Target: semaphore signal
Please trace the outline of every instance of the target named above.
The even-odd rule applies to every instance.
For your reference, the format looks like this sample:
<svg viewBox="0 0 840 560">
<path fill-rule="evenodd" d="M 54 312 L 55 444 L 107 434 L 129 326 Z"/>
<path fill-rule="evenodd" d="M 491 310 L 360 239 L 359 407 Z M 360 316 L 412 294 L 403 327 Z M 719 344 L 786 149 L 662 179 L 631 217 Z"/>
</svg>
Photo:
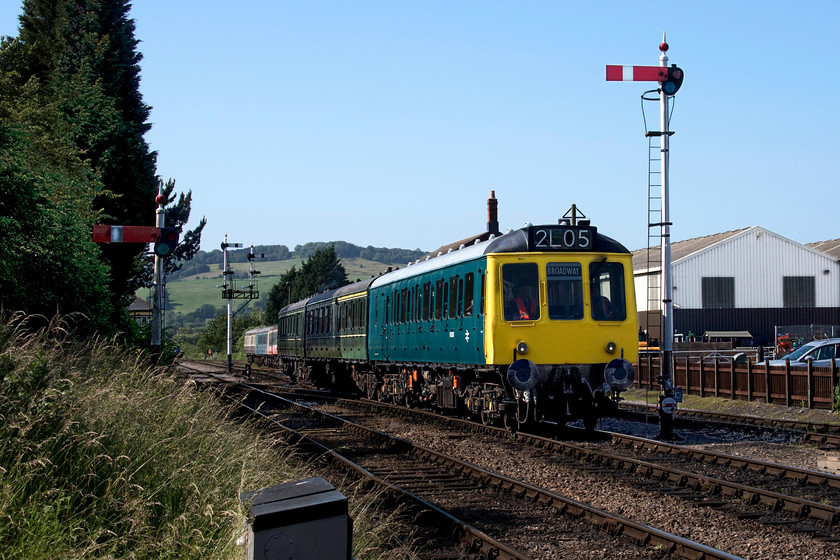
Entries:
<svg viewBox="0 0 840 560">
<path fill-rule="evenodd" d="M 662 340 L 660 354 L 660 373 L 659 378 L 662 389 L 659 412 L 660 418 L 660 437 L 667 439 L 673 438 L 673 418 L 675 407 L 671 406 L 674 394 L 673 379 L 671 364 L 673 350 L 673 315 L 671 258 L 670 241 L 669 180 L 669 140 L 673 132 L 669 131 L 668 101 L 681 87 L 684 76 L 683 70 L 675 65 L 669 67 L 666 53 L 669 49 L 664 32 L 660 48 L 659 66 L 642 66 L 606 65 L 606 81 L 647 81 L 659 83 L 660 103 L 660 131 L 648 134 L 661 136 L 661 202 L 662 208 L 661 223 L 648 226 L 660 226 L 661 252 Z"/>
</svg>

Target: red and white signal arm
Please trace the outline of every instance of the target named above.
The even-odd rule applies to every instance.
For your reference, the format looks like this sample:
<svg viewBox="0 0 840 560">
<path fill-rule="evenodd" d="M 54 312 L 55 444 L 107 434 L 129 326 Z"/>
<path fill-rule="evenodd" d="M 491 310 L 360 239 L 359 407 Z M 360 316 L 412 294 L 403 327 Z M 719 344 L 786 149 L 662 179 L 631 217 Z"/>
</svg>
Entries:
<svg viewBox="0 0 840 560">
<path fill-rule="evenodd" d="M 676 411 L 677 407 L 677 403 L 675 399 L 670 397 L 662 399 L 660 406 L 663 412 L 667 414 L 672 414 Z"/>
<path fill-rule="evenodd" d="M 606 65 L 606 81 L 653 81 L 664 82 L 668 77 L 670 68 L 661 66 L 644 66 L 622 65 Z"/>
</svg>

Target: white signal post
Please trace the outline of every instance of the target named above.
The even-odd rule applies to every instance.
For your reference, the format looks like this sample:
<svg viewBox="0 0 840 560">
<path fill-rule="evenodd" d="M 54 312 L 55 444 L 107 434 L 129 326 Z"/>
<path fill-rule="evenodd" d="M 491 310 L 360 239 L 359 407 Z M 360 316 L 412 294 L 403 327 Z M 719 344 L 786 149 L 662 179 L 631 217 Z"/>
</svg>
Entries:
<svg viewBox="0 0 840 560">
<path fill-rule="evenodd" d="M 255 255 L 253 244 L 247 256 L 250 263 L 249 270 L 249 284 L 247 289 L 237 289 L 235 285 L 234 272 L 231 268 L 227 252 L 229 248 L 241 248 L 243 243 L 229 243 L 227 233 L 221 246 L 223 253 L 223 274 L 224 280 L 222 297 L 227 300 L 227 372 L 232 373 L 233 332 L 232 323 L 234 313 L 232 307 L 232 300 L 237 299 L 247 300 L 237 313 L 243 309 L 251 300 L 260 298 L 256 283 L 255 277 L 261 273 L 255 270 L 254 258 L 265 258 L 264 254 Z"/>
<path fill-rule="evenodd" d="M 683 71 L 675 66 L 669 68 L 666 53 L 669 47 L 663 34 L 658 67 L 608 65 L 606 69 L 606 81 L 658 81 L 660 97 L 660 131 L 656 134 L 661 136 L 661 191 L 662 213 L 660 226 L 661 246 L 661 270 L 662 332 L 660 350 L 660 382 L 664 393 L 660 397 L 660 437 L 667 439 L 673 438 L 673 421 L 674 407 L 670 406 L 674 395 L 673 378 L 671 365 L 673 349 L 673 313 L 670 232 L 669 187 L 669 141 L 672 133 L 669 129 L 668 108 L 668 98 L 679 90 L 683 77 Z"/>
<path fill-rule="evenodd" d="M 162 319 L 161 315 L 162 305 L 162 275 L 163 263 L 162 259 L 159 255 L 155 254 L 154 261 L 154 292 L 152 316 L 152 349 L 159 352 L 162 348 L 161 344 L 162 332 Z M 156 215 L 156 226 L 162 229 L 165 225 L 165 214 L 164 205 L 166 201 L 166 197 L 162 194 L 162 184 L 159 182 L 159 192 L 155 199 L 157 204 Z"/>
<path fill-rule="evenodd" d="M 673 343 L 673 312 L 670 234 L 669 185 L 669 143 L 668 94 L 660 87 L 660 112 L 661 148 L 662 152 L 661 163 L 662 220 L 661 227 L 661 263 L 663 315 L 662 324 L 662 346 L 660 352 L 660 372 L 664 398 L 660 402 L 660 437 L 673 438 L 673 417 L 675 408 L 661 406 L 663 401 L 673 398 L 673 375 L 671 370 Z M 667 51 L 669 47 L 663 31 L 663 39 L 660 45 L 660 67 L 667 68 L 668 62 Z"/>
</svg>

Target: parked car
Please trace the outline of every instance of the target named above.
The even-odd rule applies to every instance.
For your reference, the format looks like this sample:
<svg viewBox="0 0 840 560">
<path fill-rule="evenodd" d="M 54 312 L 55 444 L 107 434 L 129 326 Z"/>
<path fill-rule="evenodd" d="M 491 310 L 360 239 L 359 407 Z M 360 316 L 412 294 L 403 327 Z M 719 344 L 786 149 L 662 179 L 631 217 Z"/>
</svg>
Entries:
<svg viewBox="0 0 840 560">
<path fill-rule="evenodd" d="M 830 367 L 832 357 L 840 362 L 840 338 L 829 338 L 831 339 L 815 340 L 807 343 L 780 359 L 770 360 L 769 363 L 772 366 L 783 366 L 789 360 L 792 367 L 807 367 L 808 362 L 811 362 L 814 367 Z M 756 365 L 764 365 L 765 362 L 761 362 Z"/>
</svg>

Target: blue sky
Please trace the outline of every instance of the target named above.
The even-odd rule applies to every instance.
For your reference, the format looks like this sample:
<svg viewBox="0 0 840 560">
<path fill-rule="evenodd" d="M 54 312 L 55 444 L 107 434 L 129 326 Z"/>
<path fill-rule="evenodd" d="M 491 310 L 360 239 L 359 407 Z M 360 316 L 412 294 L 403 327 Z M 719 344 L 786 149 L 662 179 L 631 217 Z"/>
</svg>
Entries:
<svg viewBox="0 0 840 560">
<path fill-rule="evenodd" d="M 657 65 L 662 32 L 667 31 L 670 62 L 685 69 L 685 82 L 676 97 L 671 124 L 671 195 L 672 239 L 680 240 L 756 225 L 803 243 L 840 237 L 840 183 L 837 166 L 840 149 L 840 98 L 836 60 L 840 52 L 840 1 L 575 2 L 369 1 L 342 2 L 255 0 L 245 3 L 216 0 L 136 0 L 131 12 L 143 55 L 141 92 L 153 109 L 147 142 L 158 152 L 158 175 L 193 193 L 193 219 L 207 217 L 201 248 L 212 251 L 228 233 L 232 242 L 295 245 L 311 241 L 343 240 L 357 244 L 430 250 L 485 230 L 488 193 L 496 190 L 502 231 L 532 223 L 554 223 L 574 202 L 602 232 L 635 249 L 647 245 L 647 149 L 640 98 L 648 84 L 605 82 L 606 64 Z M 21 1 L 0 1 L 0 35 L 16 35 Z M 658 129 L 658 103 L 645 103 L 648 128 Z"/>
</svg>

